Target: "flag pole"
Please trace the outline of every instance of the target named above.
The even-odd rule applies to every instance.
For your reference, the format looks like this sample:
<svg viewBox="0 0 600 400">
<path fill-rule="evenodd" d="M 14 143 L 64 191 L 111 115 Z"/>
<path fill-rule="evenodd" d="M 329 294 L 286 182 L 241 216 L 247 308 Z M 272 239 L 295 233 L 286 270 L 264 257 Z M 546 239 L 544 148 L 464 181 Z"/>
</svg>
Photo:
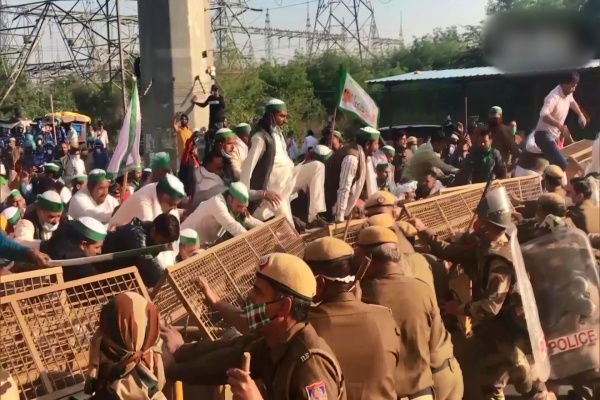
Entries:
<svg viewBox="0 0 600 400">
<path fill-rule="evenodd" d="M 59 144 L 57 142 L 57 137 L 55 123 L 55 119 L 53 101 L 53 96 L 51 93 L 50 98 L 51 114 L 52 128 L 55 144 Z"/>
<path fill-rule="evenodd" d="M 123 182 L 121 190 L 121 203 L 124 201 L 125 197 L 125 191 L 127 187 L 128 177 L 129 170 L 126 170 L 124 173 L 123 178 Z"/>
<path fill-rule="evenodd" d="M 332 140 L 331 140 L 334 134 L 336 120 L 337 114 L 337 105 L 334 109 L 333 115 L 332 118 L 332 122 L 330 135 L 332 136 L 330 139 L 328 144 L 330 149 L 332 148 Z"/>
</svg>

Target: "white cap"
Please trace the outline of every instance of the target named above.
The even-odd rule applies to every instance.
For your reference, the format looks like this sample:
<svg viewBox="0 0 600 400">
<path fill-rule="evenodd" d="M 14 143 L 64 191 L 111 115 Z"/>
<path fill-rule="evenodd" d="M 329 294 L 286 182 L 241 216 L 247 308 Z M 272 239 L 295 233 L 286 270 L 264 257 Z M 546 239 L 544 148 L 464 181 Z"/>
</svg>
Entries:
<svg viewBox="0 0 600 400">
<path fill-rule="evenodd" d="M 331 150 L 328 146 L 322 145 L 318 145 L 314 147 L 312 151 L 316 154 L 322 156 L 326 157 L 332 153 L 332 148 Z"/>
<path fill-rule="evenodd" d="M 278 99 L 272 99 L 268 101 L 266 105 L 269 106 L 277 105 L 281 105 L 285 104 L 282 100 Z"/>
<path fill-rule="evenodd" d="M 48 190 L 39 196 L 37 200 L 38 206 L 46 210 L 57 212 L 63 211 L 63 203 L 60 194 L 52 190 Z"/>
<path fill-rule="evenodd" d="M 1 215 L 12 225 L 16 224 L 16 223 L 20 218 L 20 213 L 18 208 L 16 207 L 9 207 L 2 211 Z"/>
<path fill-rule="evenodd" d="M 238 181 L 231 183 L 228 189 L 229 194 L 234 198 L 239 201 L 247 205 L 249 202 L 249 192 L 247 188 L 244 183 Z"/>
<path fill-rule="evenodd" d="M 376 129 L 369 126 L 361 128 L 360 129 L 360 130 L 366 133 L 371 134 L 380 134 L 380 132 Z"/>
<path fill-rule="evenodd" d="M 172 174 L 168 173 L 165 177 L 161 179 L 158 185 L 161 189 L 171 197 L 181 199 L 186 196 L 186 194 L 184 185 L 177 177 Z"/>
<path fill-rule="evenodd" d="M 199 244 L 199 238 L 198 234 L 194 229 L 188 228 L 180 231 L 180 244 L 185 245 L 195 245 Z"/>
<path fill-rule="evenodd" d="M 60 167 L 54 163 L 45 163 L 43 167 L 44 167 L 44 170 L 57 171 L 59 171 Z"/>
<path fill-rule="evenodd" d="M 91 217 L 84 216 L 73 222 L 73 227 L 81 234 L 85 237 L 95 242 L 103 241 L 107 234 L 107 230 L 106 226 L 99 221 Z"/>
</svg>

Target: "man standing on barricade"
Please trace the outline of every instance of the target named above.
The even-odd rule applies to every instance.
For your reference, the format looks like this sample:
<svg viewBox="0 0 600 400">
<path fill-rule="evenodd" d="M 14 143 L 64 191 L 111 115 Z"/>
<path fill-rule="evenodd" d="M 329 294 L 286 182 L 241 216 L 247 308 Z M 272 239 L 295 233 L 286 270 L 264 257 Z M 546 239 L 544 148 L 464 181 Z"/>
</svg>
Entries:
<svg viewBox="0 0 600 400">
<path fill-rule="evenodd" d="M 266 104 L 265 113 L 257 125 L 258 130 L 252 134 L 249 153 L 243 163 L 240 181 L 251 191 L 261 191 L 265 197 L 272 192 L 280 199 L 263 197 L 253 216 L 261 220 L 267 220 L 272 216 L 284 215 L 293 224 L 293 217 L 291 212 L 290 197 L 300 190 L 309 191 L 309 208 L 307 229 L 322 227 L 326 223 L 317 215 L 326 211 L 323 191 L 325 175 L 325 166 L 321 163 L 309 163 L 295 166 L 287 154 L 287 146 L 283 132 L 283 128 L 287 118 L 287 108 L 284 102 L 273 98 Z"/>
<path fill-rule="evenodd" d="M 547 399 L 547 392 L 543 383 L 537 379 L 524 353 L 530 351 L 530 343 L 521 298 L 515 289 L 516 276 L 506 230 L 511 224 L 511 211 L 510 202 L 505 188 L 501 187 L 488 193 L 478 208 L 473 234 L 467 234 L 461 242 L 451 243 L 440 240 L 418 219 L 412 220 L 419 233 L 419 238 L 430 247 L 433 254 L 453 262 L 461 263 L 473 281 L 472 301 L 462 305 L 457 301 L 448 301 L 442 305 L 442 312 L 448 315 L 462 315 L 470 317 L 473 321 L 475 339 L 479 342 L 484 353 L 484 372 L 481 378 L 483 399 L 495 400 L 504 396 L 504 390 L 510 378 L 516 389 L 525 399 Z"/>
</svg>

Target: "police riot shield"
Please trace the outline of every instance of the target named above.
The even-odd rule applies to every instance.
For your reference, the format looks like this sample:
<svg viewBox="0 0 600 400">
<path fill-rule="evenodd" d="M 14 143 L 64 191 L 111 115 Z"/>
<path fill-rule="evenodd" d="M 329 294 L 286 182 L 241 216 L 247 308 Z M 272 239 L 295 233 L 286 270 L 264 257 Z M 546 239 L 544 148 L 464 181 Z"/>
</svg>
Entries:
<svg viewBox="0 0 600 400">
<path fill-rule="evenodd" d="M 529 279 L 520 245 L 517 238 L 517 228 L 512 224 L 507 230 L 510 237 L 510 243 L 517 282 L 517 288 L 521 298 L 529 337 L 538 377 L 542 382 L 546 382 L 550 376 L 551 368 L 544 332 L 542 328 L 532 285 Z"/>
<path fill-rule="evenodd" d="M 599 319 L 599 287 L 597 266 L 588 237 L 580 230 L 572 228 L 561 228 L 527 243 L 521 247 L 523 259 L 529 275 L 533 293 L 537 302 L 541 325 L 545 336 L 551 368 L 550 379 L 561 379 L 579 373 L 596 369 L 600 366 L 600 352 L 598 347 Z"/>
</svg>

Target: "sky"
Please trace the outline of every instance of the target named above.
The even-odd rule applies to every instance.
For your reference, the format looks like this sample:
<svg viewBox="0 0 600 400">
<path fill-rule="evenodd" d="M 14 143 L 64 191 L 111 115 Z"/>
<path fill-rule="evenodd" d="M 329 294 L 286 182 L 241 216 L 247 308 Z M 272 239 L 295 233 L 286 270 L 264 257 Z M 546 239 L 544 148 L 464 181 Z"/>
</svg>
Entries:
<svg viewBox="0 0 600 400">
<path fill-rule="evenodd" d="M 380 37 L 389 38 L 399 38 L 401 24 L 405 44 L 410 44 L 414 37 L 419 37 L 432 32 L 434 28 L 477 24 L 485 18 L 485 7 L 488 0 L 371 0 Z M 307 8 L 310 16 L 311 27 L 314 27 L 318 0 L 231 0 L 245 2 L 248 6 L 263 11 L 248 11 L 242 15 L 247 26 L 263 28 L 265 24 L 266 10 L 269 9 L 272 28 L 299 30 L 306 30 Z M 57 29 L 53 27 L 47 27 L 39 49 L 31 62 L 39 62 L 60 61 L 55 58 L 69 59 Z M 273 53 L 279 60 L 291 57 L 297 49 L 306 47 L 300 40 L 273 39 Z M 266 45 L 264 36 L 252 36 L 253 51 L 258 59 L 264 57 Z M 122 14 L 137 14 L 137 1 L 129 0 L 121 0 Z M 345 21 L 350 21 L 350 13 L 339 6 L 336 14 Z M 13 5 L 31 2 L 33 0 L 2 0 L 4 4 Z M 367 14 L 365 9 L 359 13 L 361 24 L 366 18 Z M 341 27 L 334 26 L 334 33 L 341 33 Z M 65 1 L 61 4 L 68 9 L 68 3 L 75 3 L 71 1 Z"/>
</svg>

